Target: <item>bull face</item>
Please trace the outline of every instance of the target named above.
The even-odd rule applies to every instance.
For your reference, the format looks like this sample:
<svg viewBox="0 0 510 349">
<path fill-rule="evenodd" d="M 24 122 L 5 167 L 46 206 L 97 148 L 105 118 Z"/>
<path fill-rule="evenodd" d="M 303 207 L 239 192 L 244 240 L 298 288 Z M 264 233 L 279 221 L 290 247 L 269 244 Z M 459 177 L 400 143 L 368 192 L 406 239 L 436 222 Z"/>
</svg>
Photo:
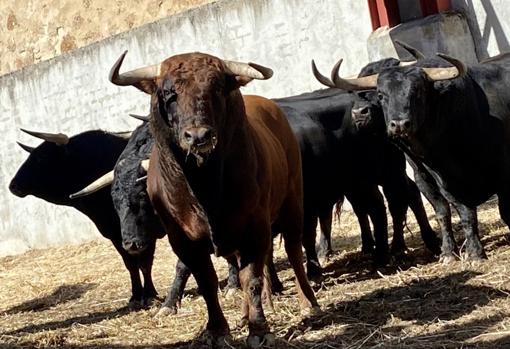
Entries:
<svg viewBox="0 0 510 349">
<path fill-rule="evenodd" d="M 408 140 L 412 140 L 416 133 L 420 131 L 426 116 L 429 112 L 429 107 L 433 104 L 430 99 L 433 95 L 433 82 L 428 79 L 426 75 L 421 69 L 413 67 L 408 68 L 392 69 L 386 70 L 379 74 L 377 91 L 377 95 L 385 117 L 387 132 L 390 137 L 396 137 Z"/>
<path fill-rule="evenodd" d="M 139 254 L 147 248 L 149 244 L 164 235 L 164 230 L 160 223 L 159 219 L 154 212 L 154 210 L 146 191 L 146 181 L 135 181 L 146 174 L 142 167 L 137 163 L 121 160 L 115 167 L 115 177 L 111 188 L 112 201 L 120 219 L 123 246 L 130 254 Z"/>
<path fill-rule="evenodd" d="M 128 141 L 120 137 L 100 131 L 88 131 L 66 139 L 66 142 L 45 141 L 35 148 L 30 150 L 30 155 L 21 166 L 11 181 L 9 188 L 14 195 L 21 197 L 32 195 L 47 201 L 57 204 L 73 206 L 77 203 L 70 200 L 68 195 L 78 190 L 113 167 L 118 157 Z"/>
<path fill-rule="evenodd" d="M 357 92 L 351 111 L 351 117 L 356 128 L 360 131 L 367 131 L 374 132 L 378 134 L 385 132 L 385 124 L 384 117 L 377 95 L 376 91 L 369 90 Z"/>
<path fill-rule="evenodd" d="M 70 174 L 66 168 L 66 164 L 70 163 L 69 156 L 69 150 L 66 145 L 57 145 L 51 142 L 46 141 L 31 151 L 29 156 L 19 169 L 11 181 L 8 189 L 15 195 L 19 197 L 24 197 L 28 195 L 33 195 L 42 199 L 56 203 L 61 203 L 68 200 L 69 192 L 65 192 L 66 183 L 70 182 Z"/>
<path fill-rule="evenodd" d="M 110 74 L 110 79 L 114 84 L 122 86 L 132 85 L 152 95 L 152 113 L 155 117 L 155 122 L 162 121 L 166 124 L 167 130 L 158 123 L 158 132 L 168 132 L 173 143 L 178 145 L 186 154 L 192 154 L 197 158 L 199 166 L 207 155 L 214 151 L 215 147 L 226 141 L 220 131 L 231 128 L 232 124 L 238 122 L 241 115 L 231 116 L 227 108 L 236 97 L 240 98 L 239 88 L 254 79 L 269 79 L 272 75 L 272 70 L 253 63 L 244 63 L 222 60 L 213 56 L 201 53 L 191 53 L 173 56 L 158 64 L 137 69 L 120 75 L 119 70 L 127 51 L 113 65 Z"/>
<path fill-rule="evenodd" d="M 193 54 L 177 56 L 164 62 L 168 67 L 167 73 L 161 78 L 157 91 L 158 114 L 172 130 L 174 140 L 185 153 L 194 155 L 198 159 L 206 157 L 214 150 L 219 140 L 219 131 L 230 120 L 226 120 L 227 115 L 226 102 L 230 95 L 238 89 L 240 85 L 234 76 L 227 74 L 221 60 L 203 54 L 197 57 Z"/>
</svg>

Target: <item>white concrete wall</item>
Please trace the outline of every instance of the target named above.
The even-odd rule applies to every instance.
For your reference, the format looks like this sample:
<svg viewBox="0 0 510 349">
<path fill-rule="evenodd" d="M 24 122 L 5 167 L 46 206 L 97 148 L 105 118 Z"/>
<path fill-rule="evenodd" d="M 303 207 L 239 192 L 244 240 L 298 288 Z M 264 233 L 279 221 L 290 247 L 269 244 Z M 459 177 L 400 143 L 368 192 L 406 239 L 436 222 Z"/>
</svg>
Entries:
<svg viewBox="0 0 510 349">
<path fill-rule="evenodd" d="M 506 52 L 510 51 L 510 46 L 509 42 L 510 36 L 510 2 L 507 0 L 451 0 L 453 9 L 460 10 L 466 13 L 469 25 L 475 44 L 477 55 L 479 60 L 496 55 L 502 52 Z"/>
<path fill-rule="evenodd" d="M 30 248 L 38 248 L 60 243 L 78 242 L 99 236 L 91 224 L 85 217 L 71 209 L 55 206 L 31 197 L 20 199 L 12 195 L 7 188 L 10 180 L 27 155 L 14 142 L 20 140 L 27 144 L 36 145 L 37 141 L 18 131 L 18 127 L 55 132 L 64 132 L 70 135 L 89 129 L 125 130 L 133 128 L 137 124 L 126 115 L 130 112 L 145 113 L 148 109 L 148 97 L 131 87 L 119 88 L 107 82 L 107 75 L 110 67 L 125 49 L 129 50 L 124 64 L 126 69 L 154 63 L 174 54 L 192 51 L 202 51 L 227 59 L 256 62 L 274 68 L 275 74 L 271 81 L 255 82 L 244 89 L 244 93 L 255 93 L 270 97 L 280 97 L 309 91 L 321 87 L 311 75 L 310 60 L 314 58 L 322 70 L 328 74 L 335 61 L 342 55 L 345 59 L 341 74 L 355 74 L 367 61 L 366 40 L 372 30 L 366 1 L 353 0 L 225 0 L 153 23 L 11 74 L 0 77 L 0 123 L 3 133 L 0 155 L 0 196 L 3 204 L 0 208 L 0 255 L 19 253 Z"/>
</svg>

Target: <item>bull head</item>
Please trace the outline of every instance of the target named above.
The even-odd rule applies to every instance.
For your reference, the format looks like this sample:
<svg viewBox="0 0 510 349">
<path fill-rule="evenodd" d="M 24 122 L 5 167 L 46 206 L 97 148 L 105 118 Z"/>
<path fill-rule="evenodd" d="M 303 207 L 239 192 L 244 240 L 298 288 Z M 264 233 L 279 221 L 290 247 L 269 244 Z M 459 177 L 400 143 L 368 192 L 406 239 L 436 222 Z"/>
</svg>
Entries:
<svg viewBox="0 0 510 349">
<path fill-rule="evenodd" d="M 127 51 L 121 55 L 110 71 L 110 81 L 115 84 L 123 86 L 132 85 L 152 95 L 152 101 L 151 118 L 156 117 L 155 123 L 161 122 L 159 129 L 162 133 L 166 128 L 173 143 L 177 144 L 185 154 L 193 154 L 200 165 L 215 148 L 220 141 L 219 132 L 224 129 L 226 124 L 239 122 L 239 120 L 228 120 L 230 106 L 237 103 L 236 108 L 243 108 L 239 101 L 240 97 L 238 88 L 245 85 L 253 79 L 265 80 L 270 78 L 273 74 L 272 70 L 254 63 L 245 63 L 223 60 L 210 55 L 199 53 L 192 53 L 173 56 L 158 64 L 119 74 L 120 68 Z"/>
</svg>

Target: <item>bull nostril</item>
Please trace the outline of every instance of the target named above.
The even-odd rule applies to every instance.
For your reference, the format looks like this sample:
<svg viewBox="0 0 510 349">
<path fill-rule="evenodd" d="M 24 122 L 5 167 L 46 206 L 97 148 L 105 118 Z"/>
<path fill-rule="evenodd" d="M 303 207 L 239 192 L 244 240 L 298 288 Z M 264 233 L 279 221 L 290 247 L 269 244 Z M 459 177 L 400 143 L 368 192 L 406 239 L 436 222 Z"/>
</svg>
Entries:
<svg viewBox="0 0 510 349">
<path fill-rule="evenodd" d="M 194 140 L 194 135 L 189 131 L 184 131 L 184 137 L 185 141 L 189 144 L 193 144 Z"/>
<path fill-rule="evenodd" d="M 211 130 L 209 129 L 203 129 L 205 130 L 201 130 L 199 134 L 199 139 L 203 142 L 208 141 L 211 137 Z"/>
<path fill-rule="evenodd" d="M 397 123 L 395 121 L 391 120 L 389 124 L 390 128 L 395 129 L 397 127 Z"/>
<path fill-rule="evenodd" d="M 405 129 L 409 129 L 411 125 L 411 122 L 409 120 L 405 120 L 402 124 L 403 128 Z"/>
<path fill-rule="evenodd" d="M 366 115 L 370 114 L 369 113 L 369 108 L 367 107 L 365 107 L 361 109 L 360 114 L 365 116 Z"/>
</svg>

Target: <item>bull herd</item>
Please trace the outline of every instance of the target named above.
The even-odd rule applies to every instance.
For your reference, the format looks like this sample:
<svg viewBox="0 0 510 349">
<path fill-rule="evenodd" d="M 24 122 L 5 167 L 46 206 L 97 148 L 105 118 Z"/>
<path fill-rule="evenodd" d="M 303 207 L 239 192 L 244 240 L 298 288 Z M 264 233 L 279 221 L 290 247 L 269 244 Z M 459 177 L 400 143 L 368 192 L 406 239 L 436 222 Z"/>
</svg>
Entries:
<svg viewBox="0 0 510 349">
<path fill-rule="evenodd" d="M 386 265 L 390 255 L 401 256 L 406 250 L 403 232 L 408 206 L 416 216 L 425 246 L 447 264 L 460 254 L 452 232 L 450 204 L 458 211 L 465 236 L 465 257 L 473 261 L 487 258 L 478 234 L 477 207 L 496 193 L 501 217 L 508 226 L 510 220 L 510 68 L 506 53 L 471 66 L 442 53 L 428 58 L 411 46 L 395 42 L 415 57 L 411 62 L 390 58 L 368 64 L 356 78 L 342 78 L 339 74 L 341 60 L 333 67 L 330 78 L 321 74 L 312 60 L 313 76 L 328 88 L 286 98 L 270 100 L 257 96 L 241 95 L 239 89 L 253 80 L 270 79 L 273 70 L 257 64 L 227 61 L 202 53 L 177 54 L 156 65 L 119 73 L 126 51 L 113 66 L 108 79 L 118 86 L 133 86 L 151 96 L 148 116 L 135 116 L 144 122 L 131 133 L 114 133 L 94 129 L 72 136 L 21 130 L 45 141 L 35 148 L 19 143 L 30 154 L 10 183 L 10 191 L 21 198 L 30 194 L 55 204 L 74 207 L 91 218 L 103 236 L 112 241 L 130 274 L 132 293 L 130 303 L 147 304 L 158 295 L 150 277 L 156 241 L 166 235 L 178 259 L 175 279 L 158 314 L 176 312 L 188 277 L 193 274 L 208 308 L 208 320 L 205 332 L 219 342 L 230 332 L 218 299 L 218 280 L 209 254 L 225 257 L 229 265 L 228 288 L 243 288 L 242 320 L 249 327 L 248 343 L 252 348 L 275 341 L 264 315 L 262 302 L 283 289 L 272 259 L 272 238 L 280 233 L 294 274 L 303 318 L 321 312 L 309 280 L 322 278 L 319 257 L 331 254 L 332 206 L 348 198 L 359 221 L 363 252 L 372 254 L 374 265 Z M 441 244 L 427 219 L 420 192 L 428 199 L 434 208 L 441 234 Z M 393 239 L 389 247 L 386 207 L 378 186 L 383 188 L 393 223 Z M 322 232 L 317 250 L 315 246 L 317 220 Z M 406 174 L 406 159 L 414 171 L 414 182 Z M 303 262 L 303 247 L 306 255 L 306 271 Z"/>
</svg>

